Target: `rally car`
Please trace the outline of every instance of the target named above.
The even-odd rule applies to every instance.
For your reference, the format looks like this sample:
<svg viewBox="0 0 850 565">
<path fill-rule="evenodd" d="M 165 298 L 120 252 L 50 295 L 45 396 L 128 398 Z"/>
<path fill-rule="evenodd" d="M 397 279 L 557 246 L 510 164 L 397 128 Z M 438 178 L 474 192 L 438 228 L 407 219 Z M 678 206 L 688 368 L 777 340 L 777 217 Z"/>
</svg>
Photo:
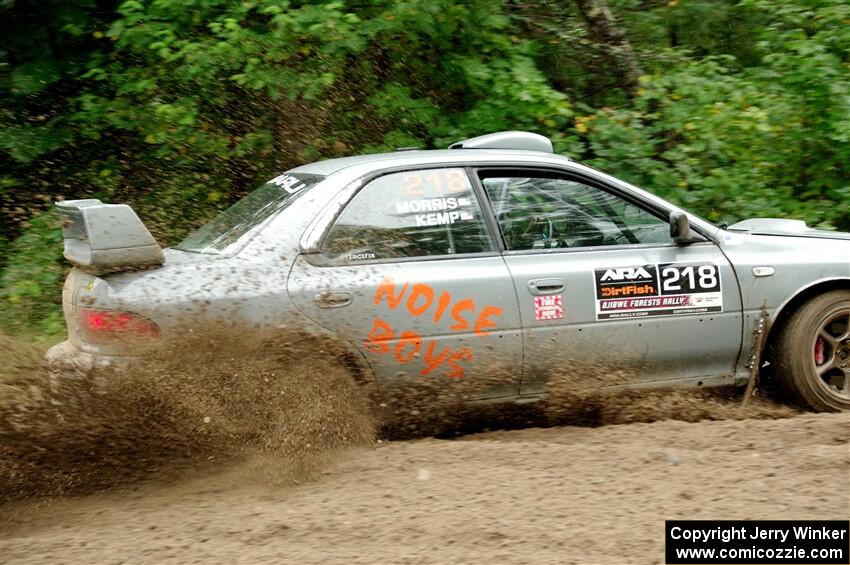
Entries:
<svg viewBox="0 0 850 565">
<path fill-rule="evenodd" d="M 529 132 L 501 132 L 461 141 L 444 150 L 408 150 L 327 160 L 300 166 L 269 180 L 174 247 L 163 251 L 131 208 L 88 199 L 59 202 L 66 258 L 74 264 L 62 293 L 69 339 L 48 351 L 47 362 L 53 374 L 79 376 L 133 355 L 138 342 L 179 336 L 187 321 L 228 320 L 333 338 L 346 349 L 350 365 L 382 386 L 412 384 L 425 379 L 480 383 L 475 400 L 544 398 L 553 370 L 582 380 L 581 367 L 629 368 L 621 382 L 601 382 L 599 386 L 646 387 L 744 385 L 757 367 L 769 365 L 788 394 L 818 411 L 850 409 L 850 234 L 810 229 L 802 220 L 752 219 L 721 228 L 627 183 L 553 152 L 550 140 Z"/>
</svg>

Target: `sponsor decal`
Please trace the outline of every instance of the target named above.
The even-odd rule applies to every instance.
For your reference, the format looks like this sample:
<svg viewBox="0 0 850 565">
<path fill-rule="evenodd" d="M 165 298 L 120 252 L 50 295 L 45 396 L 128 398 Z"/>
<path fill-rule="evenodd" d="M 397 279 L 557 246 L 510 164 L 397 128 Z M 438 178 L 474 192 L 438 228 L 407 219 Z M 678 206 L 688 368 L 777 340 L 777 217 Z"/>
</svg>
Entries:
<svg viewBox="0 0 850 565">
<path fill-rule="evenodd" d="M 427 226 L 448 225 L 453 224 L 457 221 L 465 221 L 474 219 L 473 215 L 468 212 L 462 211 L 453 211 L 449 212 L 416 215 L 416 227 Z"/>
<path fill-rule="evenodd" d="M 653 270 L 651 265 L 637 267 L 620 267 L 605 270 L 600 279 L 603 282 L 613 281 L 617 282 L 626 281 L 644 281 L 649 279 L 653 279 L 653 275 L 647 269 Z"/>
<path fill-rule="evenodd" d="M 665 315 L 683 315 L 723 311 L 720 272 L 716 264 L 708 262 L 668 263 L 618 267 L 594 270 L 594 277 L 596 296 L 596 319 L 600 320 Z"/>
<path fill-rule="evenodd" d="M 355 261 L 375 259 L 377 255 L 373 252 L 369 251 L 365 251 L 363 252 L 356 252 L 348 253 L 342 256 L 342 259 L 346 260 Z"/>
<path fill-rule="evenodd" d="M 477 336 L 488 336 L 497 325 L 495 320 L 503 314 L 502 308 L 492 305 L 478 305 L 473 298 L 456 299 L 447 291 L 438 292 L 432 286 L 422 283 L 406 283 L 398 286 L 392 278 L 385 278 L 377 287 L 373 300 L 375 306 L 383 306 L 392 312 L 405 311 L 411 318 L 423 317 L 438 326 L 443 319 L 452 323 L 447 327 L 454 332 L 472 333 Z M 419 374 L 426 376 L 436 371 L 448 378 L 461 379 L 465 372 L 464 363 L 474 361 L 474 352 L 468 348 L 457 348 L 438 345 L 437 340 L 432 338 L 424 338 L 414 331 L 394 327 L 381 318 L 375 317 L 369 334 L 364 344 L 367 350 L 375 354 L 392 355 L 399 364 L 417 362 L 423 364 Z"/>
<path fill-rule="evenodd" d="M 395 206 L 397 214 L 401 215 L 413 213 L 447 211 L 454 210 L 460 207 L 467 207 L 472 204 L 471 199 L 462 197 L 446 197 L 442 198 L 415 199 L 396 202 Z"/>
<path fill-rule="evenodd" d="M 292 194 L 304 188 L 307 185 L 295 177 L 286 174 L 282 174 L 269 181 L 268 184 L 272 184 L 281 187 L 288 193 Z"/>
<path fill-rule="evenodd" d="M 596 288 L 596 299 L 611 298 L 623 298 L 637 296 L 654 295 L 658 294 L 658 277 L 656 265 L 644 265 L 640 266 L 619 267 L 595 270 Z"/>
<path fill-rule="evenodd" d="M 409 196 L 421 198 L 430 195 L 458 194 L 471 191 L 469 180 L 463 169 L 435 169 L 431 170 L 415 171 L 402 175 L 403 192 Z"/>
<path fill-rule="evenodd" d="M 472 203 L 471 198 L 461 197 L 443 197 L 439 198 L 416 199 L 400 201 L 395 203 L 396 214 L 402 216 L 413 214 L 415 219 L 415 226 L 424 227 L 443 225 L 451 225 L 458 221 L 474 220 L 473 213 L 458 208 L 470 207 Z"/>
<path fill-rule="evenodd" d="M 536 321 L 544 321 L 562 319 L 563 315 L 562 295 L 553 295 L 549 296 L 534 296 L 534 313 Z"/>
<path fill-rule="evenodd" d="M 407 173 L 402 175 L 402 184 L 401 197 L 406 198 L 394 202 L 395 214 L 403 217 L 415 227 L 430 227 L 448 225 L 461 221 L 475 221 L 474 211 L 476 204 L 471 196 L 472 188 L 466 173 L 463 169 L 434 169 Z"/>
</svg>

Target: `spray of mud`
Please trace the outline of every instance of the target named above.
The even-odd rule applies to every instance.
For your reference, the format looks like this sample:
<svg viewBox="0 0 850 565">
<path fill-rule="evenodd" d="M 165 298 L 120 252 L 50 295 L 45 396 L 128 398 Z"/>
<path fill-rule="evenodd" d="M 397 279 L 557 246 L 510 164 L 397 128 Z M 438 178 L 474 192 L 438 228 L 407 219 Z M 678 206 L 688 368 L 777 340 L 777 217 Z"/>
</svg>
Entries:
<svg viewBox="0 0 850 565">
<path fill-rule="evenodd" d="M 185 340 L 146 352 L 142 361 L 124 369 L 98 373 L 92 380 L 51 382 L 44 371 L 28 365 L 4 380 L 0 410 L 0 501 L 35 495 L 50 496 L 91 491 L 151 477 L 167 477 L 193 469 L 240 459 L 252 460 L 254 470 L 281 481 L 305 481 L 350 447 L 368 445 L 374 440 L 374 425 L 368 392 L 351 377 L 351 372 L 332 345 L 285 333 L 231 329 L 188 333 Z"/>
<path fill-rule="evenodd" d="M 445 438 L 484 431 L 570 425 L 588 427 L 672 419 L 691 422 L 728 419 L 769 419 L 789 417 L 801 413 L 797 408 L 776 402 L 774 390 L 762 388 L 746 407 L 741 406 L 742 390 L 734 387 L 703 389 L 668 387 L 634 388 L 649 380 L 652 372 L 644 367 L 624 364 L 615 360 L 592 362 L 579 361 L 547 367 L 546 374 L 534 376 L 545 383 L 545 395 L 539 402 L 517 403 L 511 400 L 480 402 L 475 400 L 504 383 L 505 376 L 471 374 L 468 380 L 453 381 L 437 378 L 400 382 L 390 387 L 383 387 L 379 396 L 381 409 L 381 436 L 393 439 L 433 436 Z"/>
<path fill-rule="evenodd" d="M 626 390 L 618 387 L 646 377 L 641 368 L 602 363 L 549 368 L 546 400 L 532 404 L 470 402 L 503 382 L 504 376 L 470 374 L 468 379 L 400 378 L 393 386 L 378 387 L 332 342 L 284 332 L 231 327 L 207 332 L 187 331 L 178 343 L 158 347 L 145 353 L 142 361 L 122 370 L 104 372 L 87 381 L 65 381 L 53 387 L 39 364 L 41 351 L 13 355 L 18 361 L 3 377 L 0 399 L 0 501 L 32 496 L 51 496 L 92 491 L 154 477 L 160 479 L 236 461 L 250 461 L 239 470 L 278 484 L 309 480 L 354 447 L 371 445 L 377 437 L 400 439 L 428 436 L 449 437 L 477 431 L 559 425 L 593 426 L 668 419 L 689 420 L 788 417 L 797 411 L 762 397 L 741 410 L 740 391 Z"/>
<path fill-rule="evenodd" d="M 566 367 L 552 368 L 547 380 L 547 397 L 544 408 L 548 424 L 592 426 L 646 422 L 671 419 L 693 422 L 705 420 L 738 419 L 764 419 L 790 417 L 800 412 L 795 408 L 775 402 L 772 397 L 776 394 L 769 388 L 761 389 L 745 408 L 741 406 L 742 390 L 731 387 L 702 389 L 667 387 L 640 388 L 640 384 L 647 382 L 651 372 L 642 367 L 603 360 L 592 364 L 576 362 Z"/>
</svg>

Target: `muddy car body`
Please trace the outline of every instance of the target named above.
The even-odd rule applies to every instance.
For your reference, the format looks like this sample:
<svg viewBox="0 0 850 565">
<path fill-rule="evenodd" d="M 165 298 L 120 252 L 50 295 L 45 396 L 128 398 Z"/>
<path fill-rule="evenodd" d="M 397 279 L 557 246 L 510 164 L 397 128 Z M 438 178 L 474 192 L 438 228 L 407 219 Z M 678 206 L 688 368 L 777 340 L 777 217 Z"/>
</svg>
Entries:
<svg viewBox="0 0 850 565">
<path fill-rule="evenodd" d="M 522 132 L 505 132 L 459 142 L 447 150 L 398 152 L 328 160 L 302 166 L 276 177 L 164 255 L 130 208 L 85 201 L 62 202 L 66 256 L 76 265 L 65 283 L 63 302 L 70 337 L 47 354 L 53 373 L 81 375 L 134 354 L 136 338 L 177 339 L 192 324 L 244 324 L 293 330 L 307 335 L 330 336 L 345 345 L 356 365 L 380 386 L 429 379 L 482 381 L 476 399 L 541 398 L 551 372 L 587 367 L 623 368 L 623 380 L 603 386 L 740 385 L 747 381 L 754 363 L 771 362 L 788 391 L 818 410 L 850 408 L 848 321 L 850 317 L 850 234 L 809 229 L 802 221 L 771 219 L 750 220 L 722 229 L 632 185 L 553 153 L 548 139 Z"/>
</svg>

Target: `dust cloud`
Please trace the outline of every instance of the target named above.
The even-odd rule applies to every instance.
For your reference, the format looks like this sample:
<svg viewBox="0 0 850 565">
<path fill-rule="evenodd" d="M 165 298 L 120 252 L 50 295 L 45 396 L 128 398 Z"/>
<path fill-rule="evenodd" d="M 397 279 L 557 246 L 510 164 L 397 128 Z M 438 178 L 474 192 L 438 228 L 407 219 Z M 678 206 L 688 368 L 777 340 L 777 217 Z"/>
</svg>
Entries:
<svg viewBox="0 0 850 565">
<path fill-rule="evenodd" d="M 621 366 L 564 367 L 553 370 L 548 378 L 548 399 L 534 404 L 468 402 L 495 384 L 492 379 L 478 376 L 467 381 L 432 378 L 402 381 L 378 393 L 374 382 L 355 370 L 355 364 L 334 343 L 287 332 L 230 327 L 199 332 L 187 330 L 179 343 L 159 344 L 145 353 L 142 361 L 125 368 L 98 373 L 88 380 L 51 382 L 40 364 L 43 351 L 4 337 L 0 411 L 0 501 L 91 492 L 146 479 L 171 480 L 187 473 L 245 460 L 252 478 L 292 484 L 310 480 L 353 448 L 374 446 L 377 439 L 392 440 L 432 436 L 449 437 L 484 431 L 561 425 L 594 426 L 670 419 L 687 421 L 787 417 L 797 412 L 763 397 L 740 409 L 740 392 L 605 389 L 629 377 Z"/>
<path fill-rule="evenodd" d="M 4 340 L 6 352 L 20 360 L 14 374 L 5 375 L 0 404 L 0 501 L 35 495 L 49 496 L 87 492 L 151 477 L 161 478 L 242 458 L 257 461 L 257 471 L 272 471 L 277 480 L 305 481 L 346 448 L 372 444 L 376 433 L 368 394 L 354 381 L 330 343 L 300 341 L 300 335 L 232 329 L 190 333 L 179 343 L 147 351 L 143 361 L 123 369 L 96 374 L 91 380 L 51 382 L 46 372 Z"/>
<path fill-rule="evenodd" d="M 733 387 L 725 387 L 704 389 L 679 387 L 657 388 L 657 383 L 651 388 L 625 388 L 625 386 L 646 383 L 649 372 L 644 367 L 626 366 L 611 361 L 601 360 L 590 365 L 576 362 L 568 367 L 554 368 L 547 381 L 546 417 L 549 422 L 564 425 L 595 426 L 673 420 L 692 422 L 732 419 L 765 419 L 789 417 L 800 413 L 799 409 L 776 401 L 777 392 L 769 385 L 761 388 L 745 407 L 741 406 L 743 390 Z"/>
<path fill-rule="evenodd" d="M 380 393 L 335 344 L 286 333 L 231 328 L 187 335 L 180 343 L 153 349 L 134 367 L 94 375 L 93 381 L 52 384 L 41 367 L 42 349 L 2 337 L 0 393 L 0 552 L 8 563 L 133 561 L 143 563 L 229 562 L 248 561 L 256 563 L 493 562 L 650 563 L 664 552 L 660 521 L 666 518 L 790 519 L 847 517 L 849 415 L 807 414 L 760 397 L 741 410 L 739 392 L 621 390 L 613 387 L 640 378 L 633 368 L 600 364 L 553 368 L 547 376 L 548 399 L 530 405 L 468 402 L 495 385 L 489 377 L 448 382 L 444 379 L 404 379 Z"/>
</svg>

